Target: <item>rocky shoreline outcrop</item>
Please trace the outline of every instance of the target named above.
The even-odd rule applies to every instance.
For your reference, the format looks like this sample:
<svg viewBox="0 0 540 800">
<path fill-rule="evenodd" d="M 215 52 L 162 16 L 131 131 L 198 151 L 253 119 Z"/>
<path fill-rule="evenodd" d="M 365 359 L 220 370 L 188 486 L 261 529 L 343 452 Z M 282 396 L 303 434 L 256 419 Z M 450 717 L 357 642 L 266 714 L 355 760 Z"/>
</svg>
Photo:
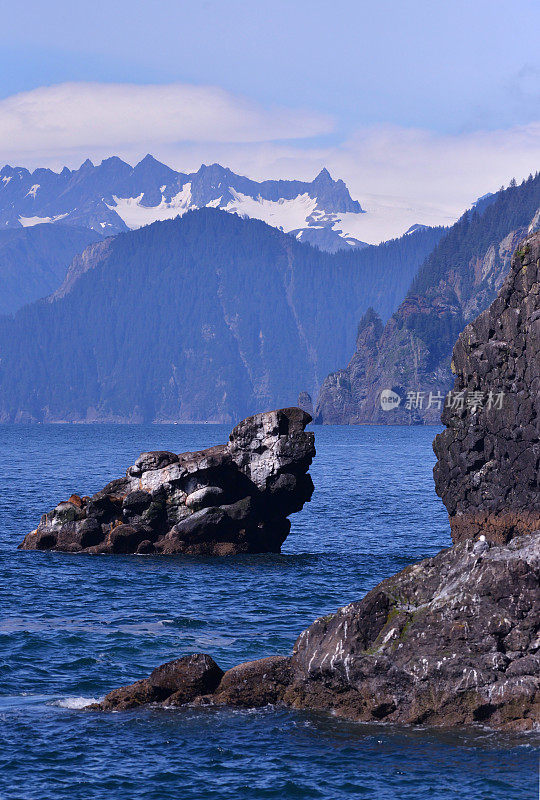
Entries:
<svg viewBox="0 0 540 800">
<path fill-rule="evenodd" d="M 496 300 L 460 335 L 453 352 L 453 367 L 456 377 L 450 401 L 443 411 L 442 422 L 448 427 L 435 438 L 434 449 L 438 459 L 434 472 L 436 490 L 448 510 L 453 541 L 457 542 L 480 535 L 497 542 L 506 542 L 514 536 L 540 528 L 540 233 L 535 233 L 524 240 L 513 256 L 511 270 Z"/>
<path fill-rule="evenodd" d="M 25 537 L 19 549 L 98 553 L 110 553 L 222 555 L 279 551 L 290 530 L 289 515 L 300 510 L 311 499 L 313 484 L 308 470 L 315 453 L 314 434 L 304 430 L 312 418 L 299 408 L 292 407 L 255 415 L 240 422 L 231 432 L 228 443 L 197 452 L 177 454 L 165 451 L 143 453 L 127 471 L 126 476 L 113 481 L 90 498 L 74 495 L 43 516 L 37 528 Z"/>
<path fill-rule="evenodd" d="M 352 720 L 451 726 L 479 723 L 503 730 L 528 731 L 540 725 L 540 532 L 514 539 L 507 545 L 495 545 L 482 540 L 460 543 L 383 581 L 360 600 L 316 621 L 299 636 L 291 656 L 275 656 L 239 665 L 223 673 L 209 655 L 198 654 L 183 657 L 157 668 L 148 678 L 114 691 L 90 708 L 101 710 L 123 710 L 152 702 L 172 707 L 188 703 L 250 707 L 278 704 L 294 708 L 327 711 Z"/>
</svg>

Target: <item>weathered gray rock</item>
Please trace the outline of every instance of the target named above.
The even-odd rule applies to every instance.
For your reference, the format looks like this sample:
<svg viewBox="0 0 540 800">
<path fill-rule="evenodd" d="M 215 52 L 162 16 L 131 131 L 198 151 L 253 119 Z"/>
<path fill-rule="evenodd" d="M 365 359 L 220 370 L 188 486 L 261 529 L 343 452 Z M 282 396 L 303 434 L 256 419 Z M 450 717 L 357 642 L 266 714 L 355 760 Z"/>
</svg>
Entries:
<svg viewBox="0 0 540 800">
<path fill-rule="evenodd" d="M 20 547 L 24 549 L 100 553 L 176 553 L 222 555 L 259 552 L 278 552 L 290 529 L 289 515 L 300 510 L 311 497 L 313 486 L 308 470 L 315 452 L 314 435 L 304 430 L 312 418 L 299 408 L 288 408 L 256 415 L 240 422 L 232 432 L 228 443 L 202 451 L 177 454 L 165 451 L 143 453 L 127 471 L 126 477 L 115 480 L 91 497 L 72 496 L 43 517 L 37 528 L 26 536 Z"/>
<path fill-rule="evenodd" d="M 362 599 L 314 622 L 298 639 L 291 657 L 275 656 L 235 666 L 216 681 L 216 668 L 211 672 L 214 689 L 206 683 L 196 697 L 193 691 L 201 685 L 199 660 L 193 666 L 193 682 L 186 677 L 183 659 L 179 680 L 167 664 L 133 686 L 111 692 L 97 708 L 105 710 L 153 702 L 175 705 L 177 701 L 246 707 L 274 704 L 327 711 L 356 720 L 451 726 L 478 723 L 505 730 L 524 731 L 540 726 L 540 531 L 503 545 L 466 541 L 383 581 Z M 168 680 L 156 683 L 155 674 L 164 669 Z M 155 685 L 166 688 L 168 695 L 156 693 Z"/>
<path fill-rule="evenodd" d="M 355 352 L 347 367 L 330 374 L 324 381 L 321 387 L 314 415 L 315 424 L 356 424 L 365 421 L 363 415 L 371 384 L 375 379 L 372 373 L 377 360 L 378 347 L 384 328 L 382 321 L 371 307 L 362 318 L 358 326 Z"/>
<path fill-rule="evenodd" d="M 498 296 L 491 306 L 463 331 L 454 347 L 453 366 L 455 372 L 454 397 L 464 392 L 465 403 L 445 407 L 442 417 L 447 429 L 435 439 L 434 448 L 438 461 L 434 472 L 436 489 L 448 509 L 453 540 L 459 541 L 482 534 L 493 541 L 505 542 L 517 535 L 540 529 L 540 234 L 535 233 L 524 241 L 513 257 L 511 270 Z M 475 409 L 469 403 L 476 393 L 482 400 Z"/>
<path fill-rule="evenodd" d="M 313 417 L 314 412 L 313 401 L 311 396 L 308 392 L 302 391 L 304 392 L 300 392 L 297 401 L 297 406 Z"/>
</svg>

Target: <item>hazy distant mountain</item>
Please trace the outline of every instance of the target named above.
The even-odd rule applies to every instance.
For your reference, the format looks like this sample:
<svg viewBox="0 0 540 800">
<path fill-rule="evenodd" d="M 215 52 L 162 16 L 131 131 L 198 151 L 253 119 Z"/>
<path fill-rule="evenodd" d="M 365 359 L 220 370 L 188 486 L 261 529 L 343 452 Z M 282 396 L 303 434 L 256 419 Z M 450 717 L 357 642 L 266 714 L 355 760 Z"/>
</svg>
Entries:
<svg viewBox="0 0 540 800">
<path fill-rule="evenodd" d="M 232 421 L 263 409 L 294 404 L 301 389 L 315 394 L 323 377 L 346 359 L 353 347 L 355 322 L 371 305 L 385 320 L 401 301 L 415 271 L 443 234 L 442 228 L 422 230 L 380 246 L 329 254 L 300 242 L 261 222 L 207 208 L 185 214 L 181 219 L 160 222 L 95 243 L 73 261 L 63 286 L 54 296 L 21 309 L 14 318 L 0 317 L 0 421 L 108 420 L 125 421 Z"/>
<path fill-rule="evenodd" d="M 28 227 L 41 223 L 59 223 L 87 227 L 106 235 L 113 234 L 182 215 L 187 211 L 209 206 L 262 220 L 273 226 L 329 251 L 366 246 L 353 233 L 357 218 L 364 213 L 358 201 L 352 199 L 344 181 L 332 179 L 328 171 L 324 168 L 313 181 L 281 180 L 253 181 L 217 164 L 202 167 L 195 173 L 188 174 L 177 172 L 148 155 L 133 168 L 118 157 L 108 158 L 96 167 L 87 159 L 78 170 L 63 169 L 59 174 L 47 169 L 37 169 L 32 173 L 21 167 L 5 166 L 0 172 L 0 229 Z"/>
<path fill-rule="evenodd" d="M 528 233 L 540 229 L 540 174 L 522 183 L 481 198 L 447 232 L 421 267 L 401 305 L 384 326 L 373 312 L 366 315 L 359 325 L 355 351 L 347 367 L 329 375 L 322 385 L 315 412 L 317 422 L 332 424 L 376 423 L 380 424 L 439 423 L 441 410 L 435 402 L 428 411 L 429 395 L 446 395 L 452 386 L 451 355 L 456 339 L 467 323 L 473 320 L 494 300 L 510 268 L 511 257 L 518 244 Z M 380 396 L 383 389 L 391 389 L 405 401 L 408 391 L 421 393 L 421 407 L 407 409 L 404 402 L 390 412 L 381 409 Z"/>
<path fill-rule="evenodd" d="M 0 314 L 12 313 L 24 305 L 43 297 L 56 290 L 64 280 L 68 266 L 76 254 L 81 252 L 90 244 L 102 238 L 99 234 L 89 229 L 84 229 L 59 224 L 59 225 L 39 225 L 29 228 L 14 228 L 0 231 Z"/>
</svg>

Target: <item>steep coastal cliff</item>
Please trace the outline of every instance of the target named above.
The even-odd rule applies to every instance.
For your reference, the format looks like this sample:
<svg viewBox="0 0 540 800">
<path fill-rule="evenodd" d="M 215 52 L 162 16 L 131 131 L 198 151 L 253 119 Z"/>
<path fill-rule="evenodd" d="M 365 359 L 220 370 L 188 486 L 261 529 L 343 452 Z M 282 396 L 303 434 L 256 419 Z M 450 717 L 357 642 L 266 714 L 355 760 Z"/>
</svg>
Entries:
<svg viewBox="0 0 540 800">
<path fill-rule="evenodd" d="M 355 353 L 347 367 L 329 375 L 322 384 L 314 412 L 315 422 L 324 424 L 438 424 L 445 396 L 452 386 L 451 355 L 458 333 L 494 300 L 510 270 L 512 254 L 523 237 L 539 229 L 540 177 L 536 176 L 518 186 L 512 186 L 493 197 L 486 209 L 467 212 L 448 232 L 422 266 L 409 289 L 407 296 L 385 326 L 380 325 L 367 343 L 359 336 Z M 381 407 L 382 390 L 391 390 L 401 398 L 399 405 L 388 408 Z"/>
</svg>

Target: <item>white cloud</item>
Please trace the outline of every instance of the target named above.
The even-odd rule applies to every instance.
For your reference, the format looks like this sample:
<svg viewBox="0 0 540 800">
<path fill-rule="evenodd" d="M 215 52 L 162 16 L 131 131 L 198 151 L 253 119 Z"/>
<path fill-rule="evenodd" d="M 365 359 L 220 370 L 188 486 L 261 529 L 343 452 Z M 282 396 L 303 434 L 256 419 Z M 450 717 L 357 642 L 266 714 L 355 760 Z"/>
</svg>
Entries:
<svg viewBox="0 0 540 800">
<path fill-rule="evenodd" d="M 116 152 L 149 144 L 158 149 L 164 145 L 193 141 L 209 143 L 248 143 L 312 137 L 327 133 L 333 129 L 332 119 L 318 113 L 282 108 L 266 109 L 215 87 L 184 85 L 145 85 L 82 83 L 68 83 L 26 92 L 0 100 L 0 149 L 4 157 L 48 161 L 76 151 L 90 154 L 103 148 Z"/>
<path fill-rule="evenodd" d="M 369 210 L 371 203 L 376 207 L 382 204 L 396 210 L 396 221 L 447 224 L 453 221 L 481 195 L 498 190 L 502 184 L 507 185 L 512 177 L 520 179 L 540 169 L 540 122 L 497 131 L 481 131 L 457 135 L 442 135 L 427 131 L 396 128 L 373 129 L 359 132 L 349 141 L 328 155 L 328 163 L 338 174 L 347 170 L 351 187 L 357 194 L 363 189 L 364 206 Z M 395 235 L 403 231 L 390 226 L 386 232 Z"/>
<path fill-rule="evenodd" d="M 391 195 L 415 204 L 420 202 L 435 206 L 449 214 L 459 213 L 465 205 L 488 191 L 495 191 L 512 177 L 524 177 L 540 168 L 540 122 L 498 131 L 480 131 L 458 135 L 442 135 L 427 131 L 389 127 L 360 131 L 333 154 L 336 167 L 355 164 L 354 182 L 369 184 L 370 190 L 386 196 Z"/>
</svg>

